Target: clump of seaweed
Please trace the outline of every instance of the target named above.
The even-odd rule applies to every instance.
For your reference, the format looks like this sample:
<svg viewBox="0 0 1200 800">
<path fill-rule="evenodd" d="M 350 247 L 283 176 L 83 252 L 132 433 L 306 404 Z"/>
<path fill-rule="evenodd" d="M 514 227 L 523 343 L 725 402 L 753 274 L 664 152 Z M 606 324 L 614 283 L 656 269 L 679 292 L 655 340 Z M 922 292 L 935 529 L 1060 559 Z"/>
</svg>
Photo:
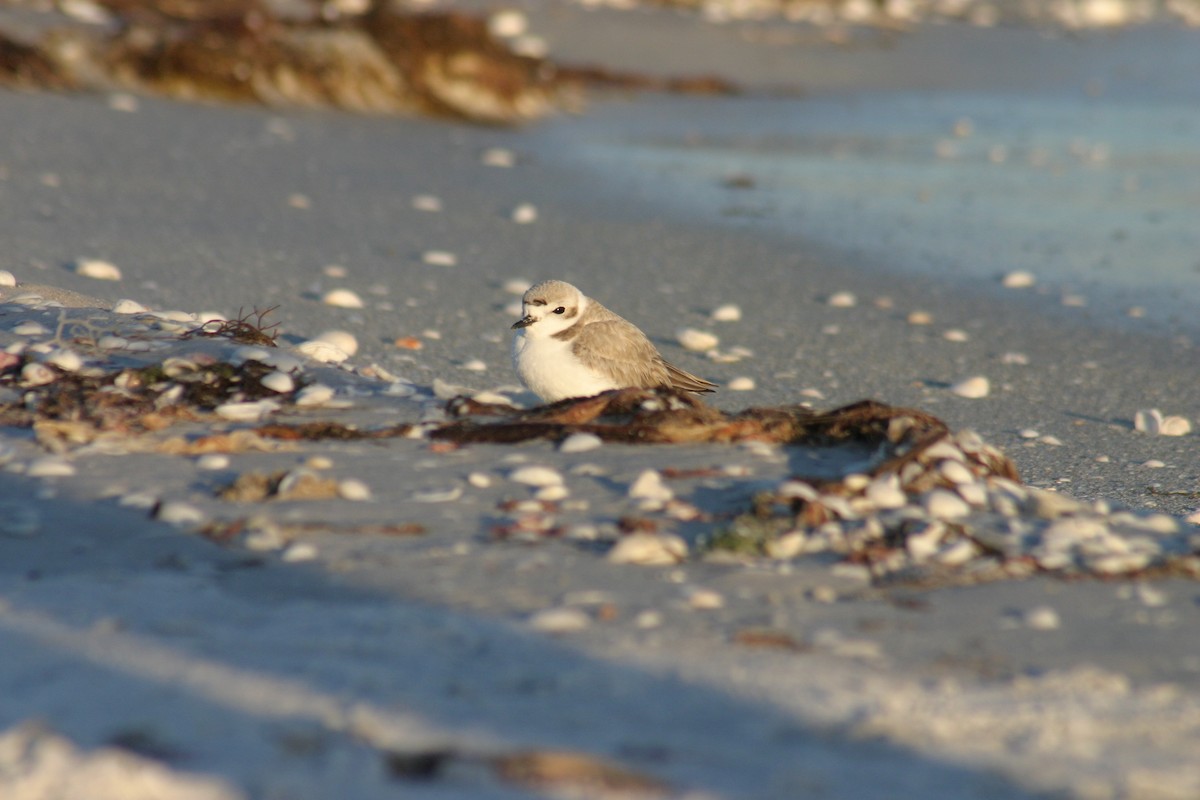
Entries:
<svg viewBox="0 0 1200 800">
<path fill-rule="evenodd" d="M 236 318 L 227 320 L 210 320 L 183 334 L 183 338 L 200 337 L 223 337 L 240 344 L 259 345 L 273 347 L 277 346 L 279 322 L 265 324 L 266 317 L 278 309 L 277 305 L 261 310 L 256 307 L 247 313 L 240 307 Z"/>
</svg>

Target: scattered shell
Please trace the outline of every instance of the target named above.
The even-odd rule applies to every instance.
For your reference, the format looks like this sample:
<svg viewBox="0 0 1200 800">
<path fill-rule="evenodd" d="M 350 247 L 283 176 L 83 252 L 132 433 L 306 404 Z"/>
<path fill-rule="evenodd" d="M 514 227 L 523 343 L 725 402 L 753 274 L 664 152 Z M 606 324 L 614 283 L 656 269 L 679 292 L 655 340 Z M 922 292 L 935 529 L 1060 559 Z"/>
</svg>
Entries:
<svg viewBox="0 0 1200 800">
<path fill-rule="evenodd" d="M 295 388 L 295 381 L 289 374 L 282 372 L 276 371 L 266 375 L 261 378 L 260 382 L 263 387 L 275 392 L 282 394 L 286 394 L 292 392 Z"/>
<path fill-rule="evenodd" d="M 65 372 L 76 372 L 84 366 L 84 360 L 79 354 L 70 349 L 62 348 L 54 351 L 45 357 L 44 362 L 52 365 Z"/>
<path fill-rule="evenodd" d="M 149 509 L 155 507 L 159 502 L 159 497 L 154 493 L 147 491 L 133 491 L 120 496 L 118 501 L 119 505 L 127 507 Z"/>
<path fill-rule="evenodd" d="M 687 593 L 687 599 L 689 604 L 693 609 L 702 610 L 714 610 L 724 607 L 725 603 L 724 596 L 718 592 L 710 589 L 696 588 Z"/>
<path fill-rule="evenodd" d="M 676 332 L 676 337 L 679 344 L 689 351 L 705 351 L 717 347 L 720 339 L 714 334 L 691 328 L 682 328 Z"/>
<path fill-rule="evenodd" d="M 543 633 L 556 634 L 575 632 L 587 628 L 591 623 L 591 617 L 584 611 L 575 607 L 561 607 L 541 610 L 531 615 L 528 619 L 528 624 L 532 629 Z"/>
<path fill-rule="evenodd" d="M 337 493 L 343 499 L 353 501 L 366 501 L 372 499 L 372 493 L 368 485 L 364 482 L 358 479 L 352 478 L 347 478 L 338 482 L 337 487 Z"/>
<path fill-rule="evenodd" d="M 135 300 L 126 298 L 118 300 L 112 307 L 111 312 L 118 314 L 142 314 L 150 312 L 148 308 Z"/>
<path fill-rule="evenodd" d="M 284 549 L 280 555 L 282 561 L 290 563 L 294 563 L 315 560 L 318 555 L 318 551 L 315 545 L 307 542 L 293 542 Z"/>
<path fill-rule="evenodd" d="M 327 305 L 336 307 L 356 309 L 364 308 L 364 303 L 361 297 L 355 292 L 349 289 L 343 288 L 337 288 L 326 292 L 322 297 L 322 302 Z"/>
<path fill-rule="evenodd" d="M 901 489 L 899 476 L 893 473 L 875 478 L 866 488 L 864 495 L 871 505 L 880 510 L 884 510 L 904 507 L 908 501 L 906 493 Z"/>
<path fill-rule="evenodd" d="M 1164 418 L 1161 412 L 1157 409 L 1142 409 L 1135 412 L 1134 419 L 1134 426 L 1135 430 L 1153 435 L 1159 434 L 1162 428 Z"/>
<path fill-rule="evenodd" d="M 542 487 L 562 485 L 564 481 L 562 474 L 557 470 L 549 467 L 532 465 L 519 468 L 511 472 L 507 478 L 514 482 L 536 487 Z"/>
<path fill-rule="evenodd" d="M 1189 434 L 1192 429 L 1191 423 L 1187 418 L 1180 416 L 1173 415 L 1164 417 L 1160 431 L 1160 435 L 1167 436 L 1183 436 Z"/>
<path fill-rule="evenodd" d="M 603 442 L 598 436 L 588 433 L 576 433 L 569 436 L 562 441 L 559 446 L 559 451 L 565 453 L 580 453 L 590 451 L 598 448 L 602 446 Z"/>
<path fill-rule="evenodd" d="M 570 496 L 570 493 L 566 486 L 560 484 L 540 488 L 534 495 L 537 500 L 548 502 L 554 502 L 562 500 Z"/>
<path fill-rule="evenodd" d="M 908 531 L 905 541 L 905 546 L 911 558 L 917 562 L 926 561 L 935 556 L 942 548 L 946 532 L 945 526 L 940 521 L 930 521 L 923 524 L 920 528 Z"/>
<path fill-rule="evenodd" d="M 468 360 L 461 364 L 462 368 L 470 371 L 483 372 L 488 369 L 487 363 L 478 358 Z"/>
<path fill-rule="evenodd" d="M 347 277 L 349 272 L 344 265 L 336 264 L 328 264 L 322 267 L 322 272 L 325 276 L 336 279 L 342 279 Z"/>
<path fill-rule="evenodd" d="M 1025 612 L 1023 616 L 1023 621 L 1026 626 L 1035 630 L 1051 630 L 1058 629 L 1061 623 L 1060 618 L 1056 610 L 1048 606 L 1039 606 Z"/>
<path fill-rule="evenodd" d="M 35 459 L 28 464 L 25 474 L 31 477 L 67 477 L 76 474 L 76 469 L 72 464 L 61 458 L 53 456 L 46 456 Z"/>
<path fill-rule="evenodd" d="M 793 531 L 767 541 L 764 549 L 769 557 L 780 560 L 789 560 L 801 554 L 805 551 L 808 538 L 805 533 L 798 531 Z"/>
<path fill-rule="evenodd" d="M 943 340 L 961 343 L 969 340 L 969 335 L 967 332 L 960 329 L 948 329 L 942 333 Z"/>
<path fill-rule="evenodd" d="M 77 260 L 74 271 L 79 275 L 97 280 L 119 281 L 123 278 L 120 269 L 112 263 L 97 259 L 85 259 Z"/>
<path fill-rule="evenodd" d="M 49 330 L 39 322 L 32 320 L 26 320 L 14 326 L 11 330 L 12 333 L 21 336 L 41 336 L 49 333 Z"/>
<path fill-rule="evenodd" d="M 834 293 L 828 297 L 826 302 L 828 306 L 839 308 L 850 308 L 857 305 L 857 298 L 852 292 L 846 291 L 840 291 Z"/>
<path fill-rule="evenodd" d="M 907 315 L 907 322 L 912 325 L 930 325 L 933 321 L 933 316 L 928 312 L 920 310 L 914 310 Z"/>
<path fill-rule="evenodd" d="M 302 354 L 317 361 L 325 363 L 339 363 L 346 360 L 351 356 L 342 349 L 324 340 L 316 339 L 300 343 L 296 348 Z"/>
<path fill-rule="evenodd" d="M 418 195 L 413 197 L 411 202 L 414 209 L 427 212 L 441 212 L 443 207 L 440 198 L 432 195 Z"/>
<path fill-rule="evenodd" d="M 359 346 L 358 342 L 355 336 L 347 331 L 334 329 L 325 331 L 314 338 L 314 341 L 319 341 L 328 343 L 338 348 L 349 356 L 353 356 L 358 352 Z"/>
<path fill-rule="evenodd" d="M 1027 288 L 1033 286 L 1036 282 L 1036 278 L 1031 272 L 1020 270 L 1010 272 L 1003 276 L 1001 283 L 1005 288 Z"/>
<path fill-rule="evenodd" d="M 0 287 L 15 287 L 17 283 L 15 276 L 9 270 L 0 270 Z"/>
<path fill-rule="evenodd" d="M 491 14 L 488 19 L 488 30 L 494 36 L 501 38 L 513 38 L 525 34 L 528 28 L 528 19 L 525 14 L 520 11 L 511 9 L 505 9 Z"/>
<path fill-rule="evenodd" d="M 196 461 L 196 465 L 198 469 L 207 470 L 222 470 L 230 467 L 230 460 L 227 455 L 215 453 L 210 453 L 199 456 Z"/>
<path fill-rule="evenodd" d="M 609 552 L 607 558 L 614 563 L 633 564 L 651 566 L 659 566 L 677 564 L 686 558 L 688 548 L 686 542 L 677 535 L 664 533 L 634 533 L 620 539 Z"/>
<path fill-rule="evenodd" d="M 324 405 L 334 398 L 335 394 L 335 390 L 330 386 L 323 384 L 310 384 L 302 389 L 296 396 L 294 401 L 296 406 L 305 407 L 311 407 Z"/>
<path fill-rule="evenodd" d="M 753 378 L 745 376 L 741 376 L 731 380 L 726 385 L 726 389 L 734 391 L 751 391 L 756 389 L 756 383 Z"/>
<path fill-rule="evenodd" d="M 421 259 L 424 263 L 429 265 L 451 267 L 455 266 L 459 263 L 457 257 L 453 252 L 438 250 L 430 250 L 422 253 Z"/>
<path fill-rule="evenodd" d="M 632 498 L 656 501 L 665 503 L 674 498 L 674 493 L 663 481 L 661 473 L 651 469 L 646 469 L 629 485 L 628 496 Z"/>
<path fill-rule="evenodd" d="M 956 382 L 950 386 L 950 391 L 957 396 L 969 399 L 979 399 L 987 396 L 990 392 L 990 382 L 986 377 L 980 376 L 973 376 Z"/>
<path fill-rule="evenodd" d="M 664 621 L 662 613 L 655 610 L 645 610 L 638 613 L 633 620 L 635 627 L 642 629 L 651 629 L 656 628 L 662 625 Z"/>
<path fill-rule="evenodd" d="M 279 409 L 279 403 L 269 400 L 261 400 L 257 401 L 231 402 L 218 405 L 214 410 L 217 415 L 224 419 L 236 421 L 259 421 L 271 413 Z"/>
<path fill-rule="evenodd" d="M 726 322 L 732 322 L 741 320 L 742 316 L 741 308 L 735 304 L 724 304 L 713 310 L 710 317 L 713 321 Z"/>
<path fill-rule="evenodd" d="M 1073 294 L 1062 295 L 1061 301 L 1062 305 L 1068 307 L 1086 307 L 1088 304 L 1087 298 L 1081 295 Z"/>
<path fill-rule="evenodd" d="M 203 524 L 208 518 L 201 509 L 189 503 L 181 501 L 168 501 L 161 504 L 156 511 L 155 518 L 166 523 L 178 526 L 193 526 Z"/>
<path fill-rule="evenodd" d="M 58 375 L 54 370 L 40 363 L 33 362 L 25 365 L 21 370 L 21 384 L 25 386 L 41 386 L 51 384 L 57 379 Z"/>
<path fill-rule="evenodd" d="M 472 487 L 479 488 L 488 488 L 492 485 L 493 481 L 490 475 L 480 472 L 472 472 L 467 477 L 467 481 Z"/>
<path fill-rule="evenodd" d="M 419 338 L 412 336 L 403 336 L 394 340 L 393 345 L 399 348 L 416 351 L 422 349 L 424 345 Z"/>
<path fill-rule="evenodd" d="M 935 489 L 927 494 L 924 498 L 924 504 L 926 511 L 932 518 L 940 520 L 957 520 L 967 517 L 971 512 L 970 506 L 956 493 L 943 489 Z"/>
<path fill-rule="evenodd" d="M 538 218 L 538 209 L 533 205 L 526 202 L 515 207 L 511 213 L 511 218 L 514 223 L 521 224 L 529 224 L 535 222 Z"/>
<path fill-rule="evenodd" d="M 481 163 L 487 166 L 503 168 L 510 168 L 514 166 L 516 162 L 515 154 L 511 151 L 503 148 L 489 148 L 481 154 Z"/>
</svg>

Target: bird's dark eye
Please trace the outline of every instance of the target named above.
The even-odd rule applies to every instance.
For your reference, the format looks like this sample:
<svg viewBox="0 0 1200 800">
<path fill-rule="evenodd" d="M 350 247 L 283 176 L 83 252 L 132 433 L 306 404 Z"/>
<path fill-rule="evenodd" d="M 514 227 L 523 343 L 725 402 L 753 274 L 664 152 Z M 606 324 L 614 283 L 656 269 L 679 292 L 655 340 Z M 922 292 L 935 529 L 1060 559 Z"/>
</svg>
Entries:
<svg viewBox="0 0 1200 800">
<path fill-rule="evenodd" d="M 552 313 L 561 315 L 561 314 L 565 313 L 566 308 L 561 306 L 554 309 Z"/>
</svg>

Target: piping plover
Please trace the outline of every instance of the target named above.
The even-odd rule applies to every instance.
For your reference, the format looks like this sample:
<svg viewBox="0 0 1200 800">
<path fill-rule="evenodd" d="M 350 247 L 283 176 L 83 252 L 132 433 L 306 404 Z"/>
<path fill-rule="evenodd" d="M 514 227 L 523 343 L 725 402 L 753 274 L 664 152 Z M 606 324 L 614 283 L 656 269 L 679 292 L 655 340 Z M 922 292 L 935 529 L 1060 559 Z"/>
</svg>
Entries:
<svg viewBox="0 0 1200 800">
<path fill-rule="evenodd" d="M 523 295 L 522 318 L 511 326 L 515 332 L 512 350 L 514 366 L 522 383 L 547 403 L 569 398 L 592 396 L 611 389 L 668 387 L 694 392 L 711 392 L 716 385 L 669 364 L 638 328 L 566 282 L 551 279 L 534 285 Z"/>
</svg>

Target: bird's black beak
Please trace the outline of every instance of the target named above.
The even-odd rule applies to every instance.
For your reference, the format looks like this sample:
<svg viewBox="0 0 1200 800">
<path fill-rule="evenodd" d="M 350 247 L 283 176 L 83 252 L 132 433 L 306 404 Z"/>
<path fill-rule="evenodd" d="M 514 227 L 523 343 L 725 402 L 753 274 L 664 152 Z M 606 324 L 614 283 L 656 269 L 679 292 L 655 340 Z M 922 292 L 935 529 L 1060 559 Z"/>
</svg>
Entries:
<svg viewBox="0 0 1200 800">
<path fill-rule="evenodd" d="M 526 316 L 514 323 L 510 328 L 514 330 L 527 327 L 535 321 L 530 314 Z"/>
</svg>

